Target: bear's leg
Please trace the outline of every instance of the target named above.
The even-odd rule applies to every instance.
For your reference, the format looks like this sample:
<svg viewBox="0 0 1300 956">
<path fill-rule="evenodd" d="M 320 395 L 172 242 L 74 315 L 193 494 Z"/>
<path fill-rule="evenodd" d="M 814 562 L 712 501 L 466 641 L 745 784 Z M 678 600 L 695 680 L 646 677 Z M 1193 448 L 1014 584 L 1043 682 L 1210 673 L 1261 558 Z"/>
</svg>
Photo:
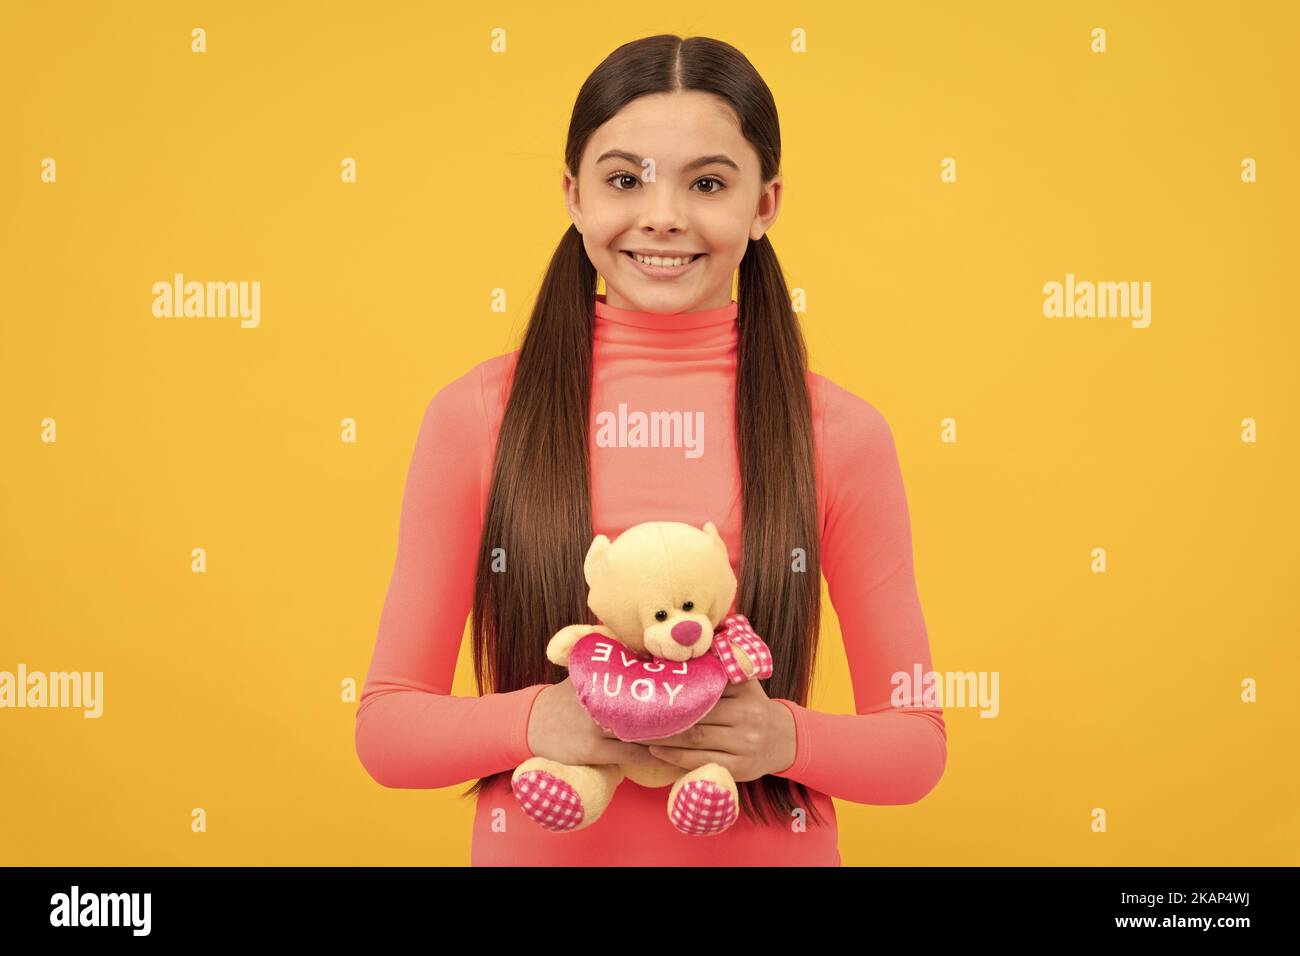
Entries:
<svg viewBox="0 0 1300 956">
<path fill-rule="evenodd" d="M 730 772 L 719 764 L 709 763 L 683 774 L 670 790 L 668 801 L 668 816 L 674 827 L 683 833 L 693 835 L 712 835 L 723 832 L 735 823 L 739 815 L 738 789 Z"/>
<path fill-rule="evenodd" d="M 542 757 L 533 757 L 520 764 L 512 775 L 512 789 L 526 814 L 540 825 L 550 830 L 566 832 L 582 829 L 594 823 L 605 810 L 623 777 L 621 768 L 618 764 L 590 766 L 567 765 Z"/>
</svg>

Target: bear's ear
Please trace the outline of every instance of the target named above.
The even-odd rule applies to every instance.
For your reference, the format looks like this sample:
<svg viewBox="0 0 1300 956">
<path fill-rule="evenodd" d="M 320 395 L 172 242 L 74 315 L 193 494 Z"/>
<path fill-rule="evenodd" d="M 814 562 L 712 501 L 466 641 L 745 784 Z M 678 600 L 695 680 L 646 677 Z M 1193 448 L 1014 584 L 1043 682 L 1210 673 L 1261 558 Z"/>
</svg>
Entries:
<svg viewBox="0 0 1300 956">
<path fill-rule="evenodd" d="M 738 588 L 738 583 L 731 569 L 729 553 L 726 544 L 722 539 L 714 523 L 710 521 L 705 523 L 702 529 L 711 539 L 719 556 L 718 569 L 719 579 L 709 617 L 716 623 L 724 618 L 735 598 Z"/>
<path fill-rule="evenodd" d="M 729 553 L 726 545 L 713 522 L 710 521 L 705 523 L 702 529 L 713 541 L 717 551 L 721 553 L 726 561 L 730 562 Z"/>
<path fill-rule="evenodd" d="M 610 541 L 604 534 L 598 534 L 593 541 L 584 560 L 584 575 L 589 586 L 594 586 L 594 582 L 597 576 L 597 571 L 605 562 L 610 546 Z"/>
</svg>

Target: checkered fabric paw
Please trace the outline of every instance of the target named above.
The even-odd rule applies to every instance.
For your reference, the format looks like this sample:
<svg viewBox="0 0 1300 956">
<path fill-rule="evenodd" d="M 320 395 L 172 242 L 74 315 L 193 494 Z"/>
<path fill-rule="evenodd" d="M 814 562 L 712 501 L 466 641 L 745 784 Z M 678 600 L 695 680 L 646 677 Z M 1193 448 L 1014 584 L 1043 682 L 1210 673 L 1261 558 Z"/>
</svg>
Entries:
<svg viewBox="0 0 1300 956">
<path fill-rule="evenodd" d="M 681 832 L 690 835 L 709 835 L 723 832 L 735 823 L 739 812 L 736 801 L 728 789 L 708 780 L 695 780 L 686 783 L 679 790 L 670 814 L 671 823 Z"/>
<path fill-rule="evenodd" d="M 584 815 L 581 800 L 575 790 L 562 780 L 543 770 L 532 770 L 520 775 L 512 784 L 513 791 L 526 814 L 544 828 L 555 831 L 569 830 L 581 823 Z"/>
<path fill-rule="evenodd" d="M 713 652 L 723 663 L 728 679 L 732 683 L 741 683 L 751 678 L 747 677 L 735 657 L 731 643 L 739 645 L 756 669 L 752 679 L 759 680 L 769 678 L 773 672 L 771 652 L 765 642 L 756 634 L 747 618 L 741 614 L 732 614 L 723 619 L 714 630 Z"/>
</svg>

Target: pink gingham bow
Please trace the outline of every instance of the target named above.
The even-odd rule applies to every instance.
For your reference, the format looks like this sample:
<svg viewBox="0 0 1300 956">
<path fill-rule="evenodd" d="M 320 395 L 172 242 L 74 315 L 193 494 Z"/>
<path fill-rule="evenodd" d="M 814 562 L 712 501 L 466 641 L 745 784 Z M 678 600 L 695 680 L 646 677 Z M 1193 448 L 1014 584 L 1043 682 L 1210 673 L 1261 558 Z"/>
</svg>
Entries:
<svg viewBox="0 0 1300 956">
<path fill-rule="evenodd" d="M 730 643 L 734 642 L 739 645 L 755 668 L 752 679 L 765 679 L 773 674 L 771 650 L 752 628 L 748 620 L 744 615 L 737 613 L 726 617 L 715 627 L 712 651 L 721 660 L 730 683 L 740 683 L 749 679 L 735 657 Z"/>
</svg>

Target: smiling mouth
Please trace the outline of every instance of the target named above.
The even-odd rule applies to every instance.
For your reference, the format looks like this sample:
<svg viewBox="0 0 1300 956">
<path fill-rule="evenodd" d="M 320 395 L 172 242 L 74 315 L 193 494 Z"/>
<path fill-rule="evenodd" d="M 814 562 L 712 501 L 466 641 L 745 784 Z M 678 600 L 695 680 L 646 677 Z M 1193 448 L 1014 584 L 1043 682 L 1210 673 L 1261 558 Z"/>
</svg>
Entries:
<svg viewBox="0 0 1300 956">
<path fill-rule="evenodd" d="M 620 250 L 622 254 L 627 256 L 635 261 L 638 261 L 633 253 L 627 250 Z M 705 255 L 705 253 L 701 253 L 691 256 L 687 261 L 688 264 Z M 661 257 L 664 258 L 683 258 L 679 256 L 677 257 Z"/>
</svg>

